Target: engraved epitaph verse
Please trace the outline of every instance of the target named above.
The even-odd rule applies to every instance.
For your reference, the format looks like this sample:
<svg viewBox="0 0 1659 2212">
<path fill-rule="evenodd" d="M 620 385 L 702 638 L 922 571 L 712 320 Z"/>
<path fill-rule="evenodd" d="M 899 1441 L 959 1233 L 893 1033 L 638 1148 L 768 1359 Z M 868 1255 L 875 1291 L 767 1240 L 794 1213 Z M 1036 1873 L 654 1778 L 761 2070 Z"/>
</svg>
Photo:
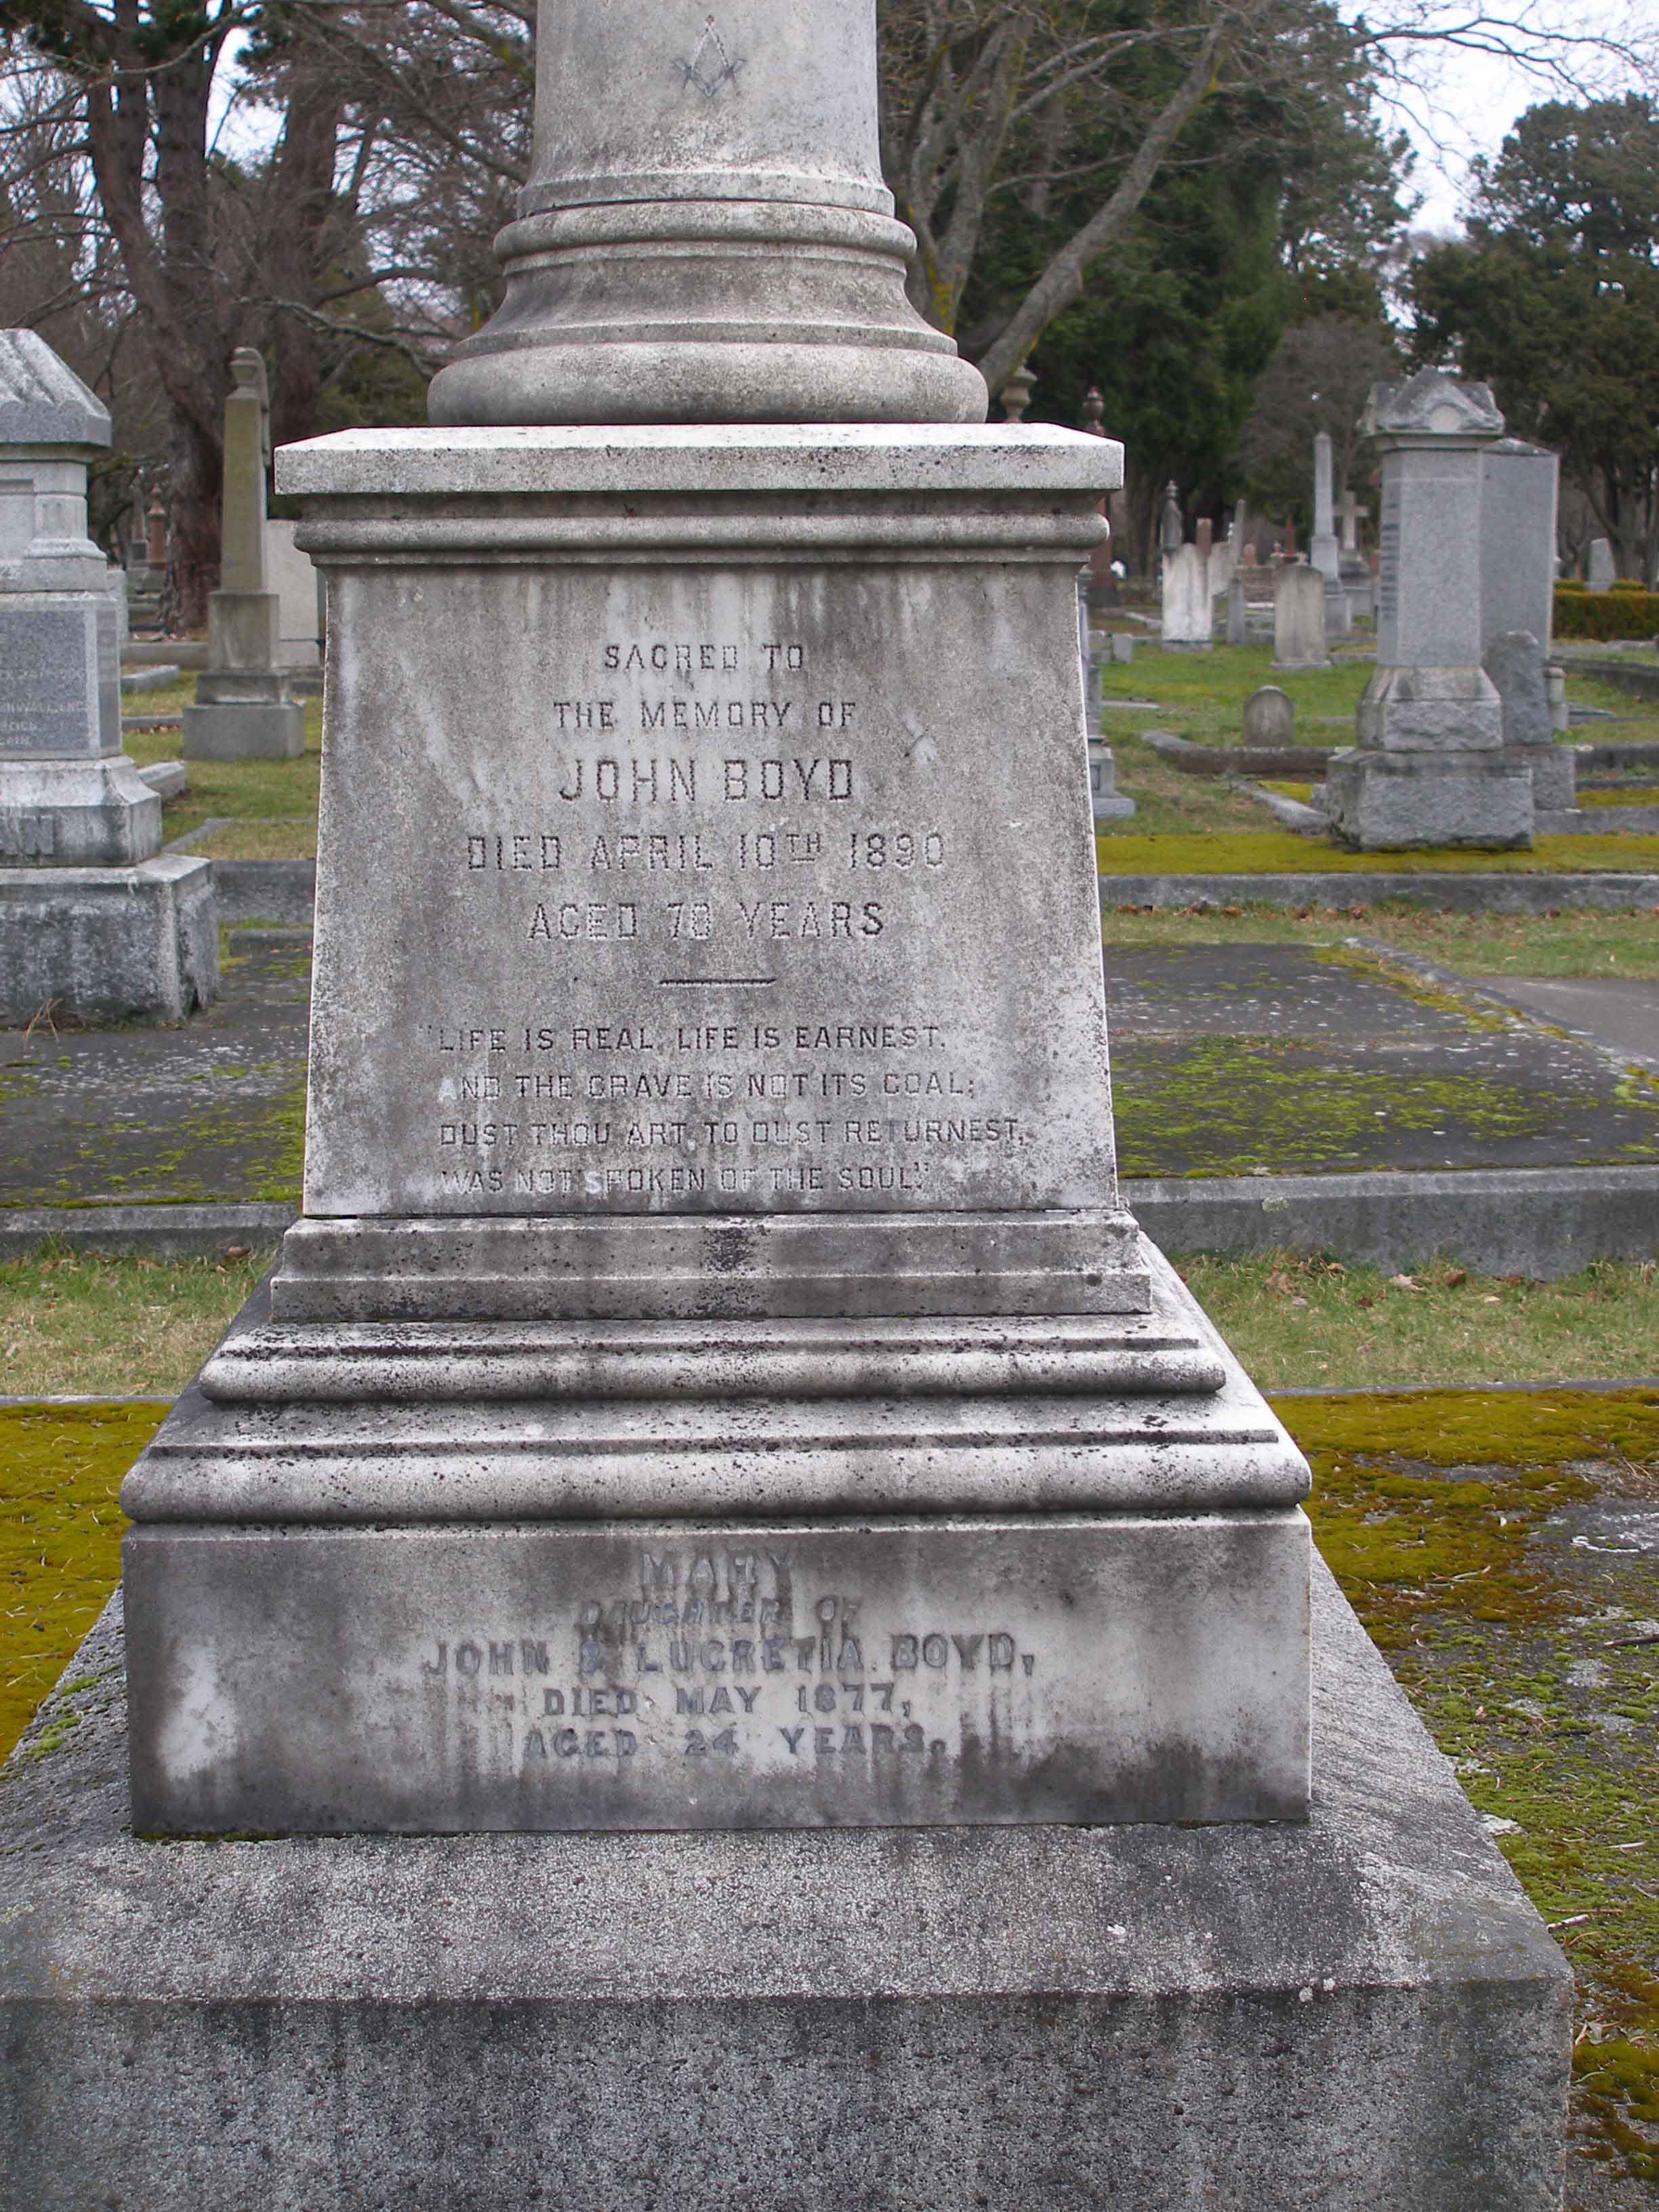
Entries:
<svg viewBox="0 0 1659 2212">
<path fill-rule="evenodd" d="M 410 709 L 406 799 L 428 895 L 397 921 L 365 923 L 410 980 L 393 994 L 401 1035 L 389 1037 L 374 1006 L 348 1019 L 352 975 L 340 976 L 341 1019 L 319 1030 L 323 1060 L 350 1068 L 349 1092 L 400 1133 L 396 1166 L 414 1188 L 382 1205 L 454 1212 L 921 1208 L 1027 1204 L 1061 1159 L 1073 1191 L 1049 1202 L 1097 1203 L 1109 1144 L 1101 1019 L 1084 992 L 1015 961 L 1013 933 L 1045 930 L 1046 881 L 1000 861 L 1000 844 L 1053 813 L 1064 824 L 1085 769 L 1080 738 L 1044 773 L 1038 741 L 975 788 L 943 670 L 893 671 L 895 623 L 864 586 L 839 624 L 834 588 L 728 576 L 650 591 L 629 577 L 561 579 L 559 618 L 540 580 L 522 585 L 521 622 L 495 620 L 504 659 L 541 644 L 535 669 L 501 676 L 507 713 L 440 698 Z M 397 901 L 400 868 L 392 857 L 364 871 L 361 847 L 342 862 L 345 898 Z M 428 675 L 441 694 L 447 672 L 434 650 Z"/>
</svg>

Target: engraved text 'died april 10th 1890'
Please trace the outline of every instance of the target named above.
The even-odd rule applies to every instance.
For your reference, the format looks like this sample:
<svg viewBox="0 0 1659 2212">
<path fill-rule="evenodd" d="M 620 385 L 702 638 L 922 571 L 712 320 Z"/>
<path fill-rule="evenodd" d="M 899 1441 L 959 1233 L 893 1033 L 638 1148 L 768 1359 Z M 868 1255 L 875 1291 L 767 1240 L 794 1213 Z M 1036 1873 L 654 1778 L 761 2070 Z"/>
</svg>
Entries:
<svg viewBox="0 0 1659 2212">
<path fill-rule="evenodd" d="M 992 789 L 976 790 L 944 700 L 907 713 L 881 702 L 929 696 L 865 665 L 857 687 L 837 673 L 862 657 L 764 620 L 764 586 L 728 580 L 732 619 L 693 636 L 648 605 L 630 629 L 597 626 L 501 690 L 506 705 L 473 760 L 418 712 L 403 726 L 416 834 L 434 890 L 406 930 L 373 929 L 383 960 L 403 976 L 400 1050 L 376 1054 L 377 1010 L 325 975 L 322 1061 L 362 1060 L 351 1090 L 391 1108 L 405 1194 L 361 1209 L 465 1212 L 1002 1206 L 1030 1202 L 1063 1150 L 1077 1188 L 1048 1202 L 1097 1202 L 1106 1132 L 1099 1016 L 1041 1004 L 1048 963 L 1023 975 L 1011 941 L 1021 926 L 1042 930 L 1041 886 L 996 882 L 1000 827 L 1072 799 L 1065 746 L 1047 793 L 999 761 Z M 1092 1049 L 1097 1103 L 1054 1074 L 1057 1060 Z"/>
</svg>

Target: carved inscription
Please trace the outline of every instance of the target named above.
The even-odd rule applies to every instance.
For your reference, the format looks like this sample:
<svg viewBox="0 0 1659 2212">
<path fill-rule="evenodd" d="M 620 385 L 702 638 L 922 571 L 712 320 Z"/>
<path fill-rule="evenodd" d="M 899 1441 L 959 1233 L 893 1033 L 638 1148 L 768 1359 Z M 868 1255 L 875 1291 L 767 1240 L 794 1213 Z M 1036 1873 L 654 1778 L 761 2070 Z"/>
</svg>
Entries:
<svg viewBox="0 0 1659 2212">
<path fill-rule="evenodd" d="M 533 813 L 521 798 L 458 822 L 450 837 L 447 874 L 479 933 L 514 944 L 519 1003 L 485 1003 L 460 992 L 412 1040 L 434 1088 L 430 1158 L 441 1196 L 453 1203 L 638 1210 L 730 1204 L 921 1205 L 946 1201 L 957 1163 L 1011 1158 L 1033 1139 L 1026 1116 L 983 1094 L 971 1040 L 932 1013 L 926 979 L 940 890 L 970 867 L 925 777 L 894 777 L 891 748 L 875 747 L 863 705 L 798 640 L 607 636 L 586 649 L 585 683 L 544 702 Z"/>
<path fill-rule="evenodd" d="M 88 665 L 88 637 L 85 615 L 71 607 L 13 607 L 0 611 L 0 754 L 59 757 L 88 754 L 95 750 L 97 715 Z M 109 617 L 110 642 L 113 647 L 113 611 Z"/>
<path fill-rule="evenodd" d="M 1040 1659 L 1004 1620 L 937 1619 L 928 1608 L 805 1585 L 787 1543 L 759 1548 L 641 1547 L 633 1587 L 580 1597 L 557 1622 L 459 1622 L 422 1651 L 409 1685 L 444 1703 L 457 1729 L 489 1764 L 556 1785 L 561 1773 L 623 1775 L 635 1761 L 656 1771 L 710 1760 L 763 1774 L 817 1769 L 823 1777 L 975 1759 L 1017 1762 L 1038 1711 Z"/>
</svg>

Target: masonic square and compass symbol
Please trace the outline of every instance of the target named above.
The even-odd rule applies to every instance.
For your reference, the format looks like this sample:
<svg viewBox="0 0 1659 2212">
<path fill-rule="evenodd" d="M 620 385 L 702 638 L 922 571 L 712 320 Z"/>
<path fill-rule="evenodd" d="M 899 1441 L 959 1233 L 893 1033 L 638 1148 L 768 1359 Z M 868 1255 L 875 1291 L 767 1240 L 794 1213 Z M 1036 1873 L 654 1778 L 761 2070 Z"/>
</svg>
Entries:
<svg viewBox="0 0 1659 2212">
<path fill-rule="evenodd" d="M 711 13 L 706 18 L 703 32 L 690 60 L 678 64 L 687 85 L 694 86 L 711 100 L 728 83 L 734 83 L 745 62 L 732 60 L 717 29 L 715 15 Z"/>
</svg>

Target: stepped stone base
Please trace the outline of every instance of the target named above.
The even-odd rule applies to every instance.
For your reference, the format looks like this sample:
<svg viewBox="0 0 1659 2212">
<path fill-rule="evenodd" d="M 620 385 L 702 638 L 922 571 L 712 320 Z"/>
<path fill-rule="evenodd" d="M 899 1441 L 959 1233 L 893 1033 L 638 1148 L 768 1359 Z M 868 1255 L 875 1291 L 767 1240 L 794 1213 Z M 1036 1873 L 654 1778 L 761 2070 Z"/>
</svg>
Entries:
<svg viewBox="0 0 1659 2212">
<path fill-rule="evenodd" d="M 1465 751 L 1393 751 L 1367 746 L 1334 754 L 1327 765 L 1323 804 L 1339 842 L 1352 849 L 1384 851 L 1423 848 L 1498 850 L 1529 848 L 1534 826 L 1531 769 L 1498 748 Z"/>
<path fill-rule="evenodd" d="M 1283 2212 L 1553 2212 L 1559 2203 L 1571 1987 L 1568 1968 L 1344 1601 L 1316 1569 L 1316 1796 L 1309 1822 L 1200 1828 L 1139 1826 L 143 1843 L 128 1832 L 118 1607 L 112 1607 L 0 1784 L 0 2007 L 9 2062 L 0 2076 L 3 2212 L 73 2212 L 115 2200 L 154 2212 L 363 2212 L 388 2205 L 623 2204 L 694 2212 L 821 2212 L 902 2205 L 923 2212 L 1177 2211 L 1254 2203 Z"/>
<path fill-rule="evenodd" d="M 50 1004 L 81 1019 L 177 1021 L 218 996 L 218 934 L 211 861 L 164 854 L 133 867 L 0 868 L 0 1024 L 25 1024 Z"/>
</svg>

